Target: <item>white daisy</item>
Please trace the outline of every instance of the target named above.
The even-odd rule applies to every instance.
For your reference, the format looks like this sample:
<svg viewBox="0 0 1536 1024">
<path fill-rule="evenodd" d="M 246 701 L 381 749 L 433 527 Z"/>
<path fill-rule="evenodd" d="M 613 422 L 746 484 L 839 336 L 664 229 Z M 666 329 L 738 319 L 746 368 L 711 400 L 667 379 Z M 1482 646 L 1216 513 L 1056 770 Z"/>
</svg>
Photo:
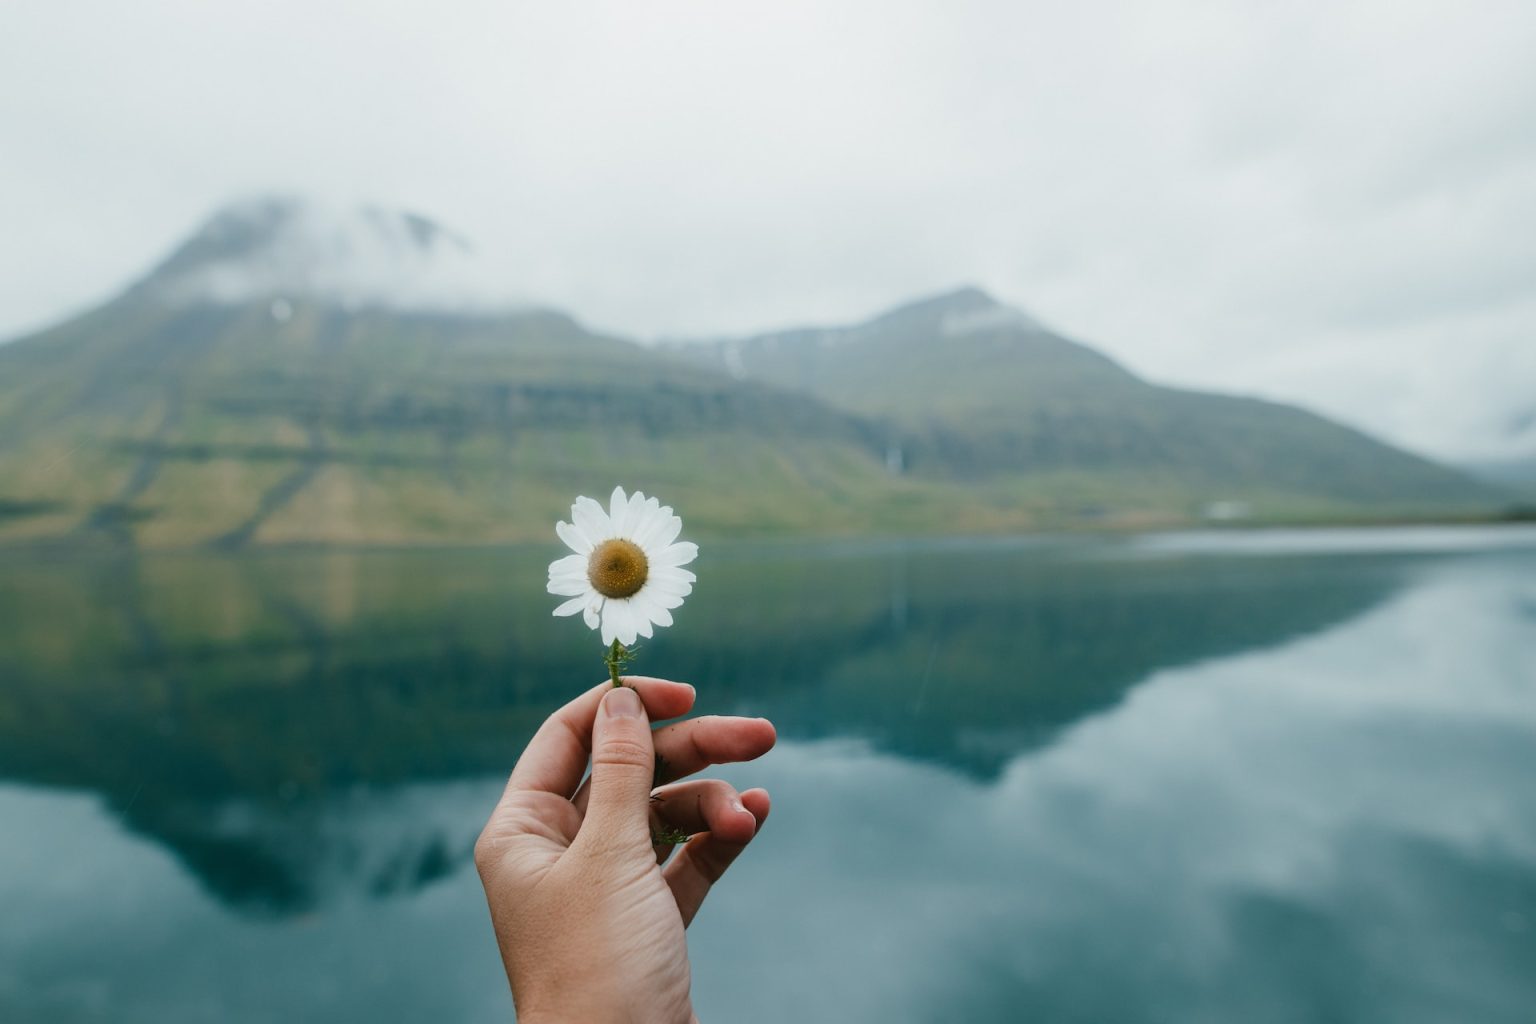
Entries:
<svg viewBox="0 0 1536 1024">
<path fill-rule="evenodd" d="M 682 567 L 697 558 L 697 544 L 676 541 L 683 522 L 667 507 L 639 492 L 627 497 L 622 487 L 614 488 L 607 511 L 594 499 L 579 496 L 571 508 L 571 523 L 557 522 L 556 533 L 575 553 L 556 560 L 549 567 L 548 592 L 571 598 L 554 610 L 555 616 L 569 616 L 581 612 L 588 627 L 601 630 L 603 645 L 611 645 L 615 639 L 627 647 L 639 636 L 652 637 L 654 626 L 670 626 L 673 621 L 670 610 L 682 604 L 697 577 Z"/>
</svg>

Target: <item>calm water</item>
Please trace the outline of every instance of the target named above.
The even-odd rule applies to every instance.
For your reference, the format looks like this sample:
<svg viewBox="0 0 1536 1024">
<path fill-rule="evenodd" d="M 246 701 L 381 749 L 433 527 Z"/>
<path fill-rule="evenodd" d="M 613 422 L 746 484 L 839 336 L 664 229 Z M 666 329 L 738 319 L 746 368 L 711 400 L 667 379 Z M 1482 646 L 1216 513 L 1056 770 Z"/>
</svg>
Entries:
<svg viewBox="0 0 1536 1024">
<path fill-rule="evenodd" d="M 645 649 L 638 668 L 698 683 L 702 711 L 770 715 L 783 741 L 766 760 L 719 773 L 775 793 L 774 819 L 691 930 L 698 1008 L 705 1021 L 1530 1022 L 1536 1009 L 1536 532 L 1509 530 L 1167 536 L 1148 539 L 806 548 L 705 548 L 698 589 L 673 629 Z M 541 572 L 552 551 L 70 559 L 9 555 L 0 565 L 0 1019 L 7 1021 L 498 1021 L 511 1015 L 469 849 L 520 746 L 546 712 L 601 675 L 596 642 L 572 620 L 551 620 Z"/>
</svg>

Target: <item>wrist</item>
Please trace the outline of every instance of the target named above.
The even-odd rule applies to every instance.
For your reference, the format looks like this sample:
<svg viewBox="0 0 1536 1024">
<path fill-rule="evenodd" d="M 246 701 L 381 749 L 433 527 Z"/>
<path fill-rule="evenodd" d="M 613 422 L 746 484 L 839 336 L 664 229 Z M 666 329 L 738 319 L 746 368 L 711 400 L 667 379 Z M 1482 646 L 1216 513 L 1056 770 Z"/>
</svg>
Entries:
<svg viewBox="0 0 1536 1024">
<path fill-rule="evenodd" d="M 632 1004 L 604 1004 L 594 1005 L 585 1001 L 570 1000 L 562 1004 L 543 1003 L 525 1008 L 523 1001 L 515 999 L 517 1024 L 698 1024 L 698 1018 L 689 1008 L 663 1016 L 651 1016 L 642 1007 Z"/>
</svg>

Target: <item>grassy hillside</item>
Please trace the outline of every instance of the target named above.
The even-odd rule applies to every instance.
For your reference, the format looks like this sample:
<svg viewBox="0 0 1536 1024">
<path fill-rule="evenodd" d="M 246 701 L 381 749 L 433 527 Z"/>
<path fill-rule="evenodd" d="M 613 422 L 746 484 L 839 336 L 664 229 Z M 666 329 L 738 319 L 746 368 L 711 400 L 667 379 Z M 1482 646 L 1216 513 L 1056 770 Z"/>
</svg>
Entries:
<svg viewBox="0 0 1536 1024">
<path fill-rule="evenodd" d="M 616 481 L 660 492 L 707 532 L 915 531 L 944 520 L 960 498 L 951 488 L 894 477 L 885 470 L 878 441 L 867 422 L 807 398 L 748 383 L 588 331 L 554 312 L 472 317 L 343 310 L 319 304 L 288 306 L 278 320 L 268 303 L 176 308 L 131 298 L 0 351 L 0 540 L 99 539 L 150 546 L 300 542 L 359 543 L 470 542 L 544 539 L 577 492 L 605 493 Z M 970 529 L 998 529 L 1008 511 L 982 506 L 959 518 Z"/>
<path fill-rule="evenodd" d="M 1090 350 L 1045 332 L 973 291 L 908 308 L 854 329 L 797 332 L 711 347 L 661 352 L 590 332 L 555 311 L 477 316 L 356 308 L 321 302 L 166 303 L 142 287 L 103 308 L 0 350 L 0 542 L 238 547 L 282 543 L 378 544 L 499 542 L 546 538 L 576 493 L 605 494 L 616 482 L 658 493 L 682 510 L 698 535 L 990 532 L 1083 525 L 1141 527 L 1196 522 L 1210 502 L 1236 502 L 1269 521 L 1458 514 L 1492 508 L 1498 492 L 1314 416 L 1276 404 L 1155 388 Z"/>
<path fill-rule="evenodd" d="M 815 395 L 831 405 L 883 421 L 894 456 L 914 475 L 975 481 L 1009 478 L 1028 490 L 1030 481 L 1068 487 L 1111 509 L 1135 506 L 1168 510 L 1192 499 L 1238 501 L 1272 518 L 1357 513 L 1401 514 L 1470 511 L 1501 500 L 1494 489 L 1303 410 L 1270 402 L 1160 387 L 1138 378 L 1098 352 L 1056 335 L 978 291 L 969 289 L 909 306 L 855 327 L 794 331 L 711 344 L 679 347 L 673 351 L 708 366 Z"/>
</svg>

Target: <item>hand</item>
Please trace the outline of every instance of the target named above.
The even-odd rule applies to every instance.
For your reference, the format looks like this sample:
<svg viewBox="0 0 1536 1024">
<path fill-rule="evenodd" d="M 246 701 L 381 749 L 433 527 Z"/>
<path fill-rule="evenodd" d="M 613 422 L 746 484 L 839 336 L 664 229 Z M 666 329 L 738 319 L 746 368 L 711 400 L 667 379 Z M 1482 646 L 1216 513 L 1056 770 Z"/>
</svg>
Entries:
<svg viewBox="0 0 1536 1024">
<path fill-rule="evenodd" d="M 653 789 L 660 754 L 664 781 L 684 778 L 710 765 L 751 760 L 770 750 L 777 736 L 766 719 L 704 717 L 651 730 L 649 720 L 681 716 L 692 708 L 696 692 L 690 685 L 628 676 L 622 688 L 606 682 L 569 703 L 545 721 L 526 748 L 476 845 L 475 856 L 521 1024 L 693 1021 L 685 931 L 710 889 L 758 831 L 771 806 L 766 790 L 740 792 L 721 780 L 697 780 Z M 652 829 L 660 825 L 696 834 L 667 861 L 673 847 L 652 845 Z M 593 773 L 581 783 L 590 755 Z"/>
</svg>

